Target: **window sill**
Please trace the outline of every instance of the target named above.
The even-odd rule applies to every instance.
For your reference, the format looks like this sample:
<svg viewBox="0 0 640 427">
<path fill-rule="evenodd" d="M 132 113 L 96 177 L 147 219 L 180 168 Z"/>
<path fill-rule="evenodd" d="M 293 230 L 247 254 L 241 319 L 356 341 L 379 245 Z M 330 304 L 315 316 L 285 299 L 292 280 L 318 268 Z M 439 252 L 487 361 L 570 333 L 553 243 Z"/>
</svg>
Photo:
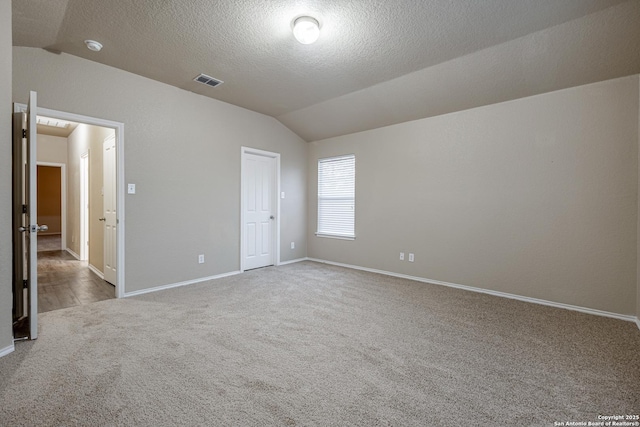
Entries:
<svg viewBox="0 0 640 427">
<path fill-rule="evenodd" d="M 320 233 L 316 232 L 315 235 L 318 237 L 329 238 L 343 240 L 351 240 L 351 241 L 355 240 L 355 236 L 351 236 L 337 235 L 332 234 Z"/>
</svg>

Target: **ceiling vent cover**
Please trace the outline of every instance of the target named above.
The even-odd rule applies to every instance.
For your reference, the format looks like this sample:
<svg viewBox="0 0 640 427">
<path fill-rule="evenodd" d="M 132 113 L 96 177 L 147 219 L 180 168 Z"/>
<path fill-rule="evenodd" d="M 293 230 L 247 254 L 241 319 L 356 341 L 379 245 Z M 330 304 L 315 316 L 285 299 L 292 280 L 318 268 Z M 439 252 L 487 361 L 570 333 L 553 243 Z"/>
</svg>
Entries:
<svg viewBox="0 0 640 427">
<path fill-rule="evenodd" d="M 214 78 L 205 74 L 201 74 L 194 78 L 194 81 L 213 87 L 215 87 L 223 83 L 223 81 Z"/>
</svg>

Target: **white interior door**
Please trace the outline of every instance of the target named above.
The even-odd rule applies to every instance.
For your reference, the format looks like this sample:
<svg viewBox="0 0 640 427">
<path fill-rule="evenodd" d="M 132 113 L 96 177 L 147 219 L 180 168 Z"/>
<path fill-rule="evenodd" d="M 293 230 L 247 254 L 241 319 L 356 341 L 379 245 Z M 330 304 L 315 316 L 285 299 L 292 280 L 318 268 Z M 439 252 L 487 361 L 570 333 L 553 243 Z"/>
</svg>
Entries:
<svg viewBox="0 0 640 427">
<path fill-rule="evenodd" d="M 117 251 L 116 238 L 117 218 L 116 211 L 116 144 L 115 135 L 104 140 L 103 145 L 103 206 L 104 212 L 103 216 L 104 222 L 104 279 L 111 284 L 116 285 L 117 276 L 116 267 L 116 255 Z"/>
<path fill-rule="evenodd" d="M 37 129 L 36 125 L 37 107 L 37 93 L 32 91 L 29 96 L 29 101 L 25 113 L 14 113 L 14 207 L 16 214 L 14 244 L 14 252 L 16 280 L 14 287 L 14 305 L 21 319 L 28 319 L 29 339 L 36 339 L 38 334 L 37 322 L 38 318 L 37 248 L 37 231 L 47 231 L 47 225 L 38 226 L 37 221 Z"/>
<path fill-rule="evenodd" d="M 243 157 L 243 236 L 244 240 L 243 245 L 243 266 L 245 270 L 273 265 L 275 258 L 275 217 L 277 210 L 275 201 L 276 181 L 276 158 L 246 153 Z"/>
</svg>

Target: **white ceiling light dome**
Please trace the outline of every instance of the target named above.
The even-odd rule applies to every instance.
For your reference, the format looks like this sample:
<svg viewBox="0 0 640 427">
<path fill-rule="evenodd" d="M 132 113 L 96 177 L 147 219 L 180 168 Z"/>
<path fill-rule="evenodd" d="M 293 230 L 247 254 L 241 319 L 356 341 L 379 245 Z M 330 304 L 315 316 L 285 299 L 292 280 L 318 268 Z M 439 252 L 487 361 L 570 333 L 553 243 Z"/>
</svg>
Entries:
<svg viewBox="0 0 640 427">
<path fill-rule="evenodd" d="M 103 47 L 103 45 L 99 42 L 92 40 L 85 40 L 84 42 L 88 49 L 93 50 L 91 51 L 99 52 Z"/>
<path fill-rule="evenodd" d="M 311 44 L 318 40 L 320 33 L 320 26 L 318 21 L 314 18 L 307 16 L 303 16 L 295 19 L 293 23 L 293 33 L 295 37 L 300 43 L 305 44 Z"/>
</svg>

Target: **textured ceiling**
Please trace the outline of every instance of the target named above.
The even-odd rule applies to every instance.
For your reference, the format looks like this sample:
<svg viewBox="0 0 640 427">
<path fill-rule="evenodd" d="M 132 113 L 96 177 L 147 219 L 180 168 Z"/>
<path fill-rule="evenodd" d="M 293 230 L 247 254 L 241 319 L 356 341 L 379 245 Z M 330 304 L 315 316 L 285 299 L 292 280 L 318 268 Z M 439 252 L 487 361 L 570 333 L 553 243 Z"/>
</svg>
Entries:
<svg viewBox="0 0 640 427">
<path fill-rule="evenodd" d="M 214 1 L 210 0 L 146 0 L 128 1 L 106 0 L 13 0 L 13 43 L 17 46 L 39 47 L 83 57 L 278 118 L 300 136 L 309 141 L 562 88 L 640 72 L 640 1 L 636 0 L 361 0 L 311 0 L 307 1 L 257 0 Z M 320 20 L 322 28 L 320 40 L 313 45 L 300 45 L 291 34 L 291 20 L 306 13 Z M 201 72 L 226 82 L 214 89 L 191 81 Z M 105 47 L 98 53 L 87 50 L 83 40 L 98 39 Z"/>
</svg>

